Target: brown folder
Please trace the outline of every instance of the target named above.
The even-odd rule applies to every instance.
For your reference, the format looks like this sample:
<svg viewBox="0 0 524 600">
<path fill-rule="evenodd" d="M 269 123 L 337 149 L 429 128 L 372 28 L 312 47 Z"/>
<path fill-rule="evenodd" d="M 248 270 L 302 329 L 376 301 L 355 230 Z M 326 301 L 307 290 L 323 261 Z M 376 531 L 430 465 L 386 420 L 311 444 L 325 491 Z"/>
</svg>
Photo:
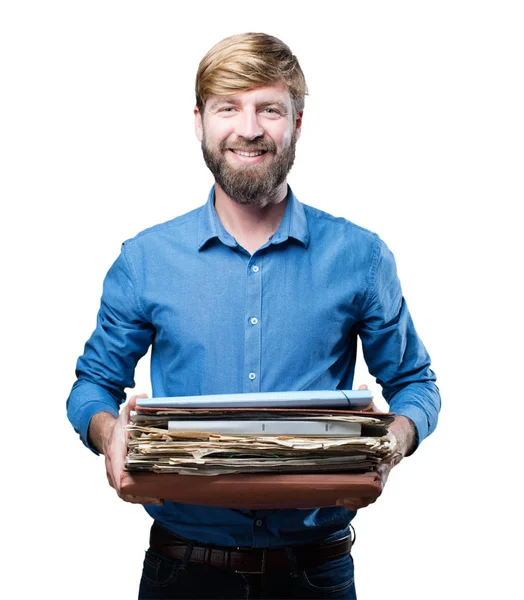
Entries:
<svg viewBox="0 0 524 600">
<path fill-rule="evenodd" d="M 190 504 L 239 509 L 317 508 L 337 505 L 337 501 L 353 497 L 365 497 L 373 501 L 380 495 L 382 488 L 379 474 L 375 472 L 359 474 L 255 474 L 220 475 L 210 477 L 190 475 L 123 472 L 121 478 L 121 489 L 124 494 L 139 495 Z"/>
</svg>

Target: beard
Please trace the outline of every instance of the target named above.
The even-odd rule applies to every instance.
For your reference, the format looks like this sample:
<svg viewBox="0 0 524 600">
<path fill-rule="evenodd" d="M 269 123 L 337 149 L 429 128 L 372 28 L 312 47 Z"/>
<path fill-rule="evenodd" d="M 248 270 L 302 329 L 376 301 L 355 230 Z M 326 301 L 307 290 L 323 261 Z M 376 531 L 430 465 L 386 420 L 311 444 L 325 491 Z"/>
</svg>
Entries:
<svg viewBox="0 0 524 600">
<path fill-rule="evenodd" d="M 202 150 L 205 163 L 212 173 L 216 181 L 228 197 L 239 204 L 261 207 L 278 201 L 279 187 L 285 180 L 294 162 L 296 142 L 296 135 L 294 131 L 289 145 L 285 150 L 277 152 L 276 144 L 272 139 L 248 140 L 239 141 L 234 144 L 234 149 L 249 152 L 255 152 L 259 151 L 273 153 L 272 161 L 253 165 L 231 165 L 225 156 L 232 144 L 222 140 L 217 151 L 208 145 L 204 131 L 202 143 Z"/>
</svg>

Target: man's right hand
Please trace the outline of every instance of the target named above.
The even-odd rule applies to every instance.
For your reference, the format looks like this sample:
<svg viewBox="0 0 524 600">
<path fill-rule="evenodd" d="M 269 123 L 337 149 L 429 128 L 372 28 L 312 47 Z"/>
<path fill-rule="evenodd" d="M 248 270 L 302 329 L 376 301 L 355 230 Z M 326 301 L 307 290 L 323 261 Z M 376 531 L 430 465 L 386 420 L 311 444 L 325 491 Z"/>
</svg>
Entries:
<svg viewBox="0 0 524 600">
<path fill-rule="evenodd" d="M 103 412 L 95 414 L 91 420 L 89 428 L 89 440 L 105 457 L 105 463 L 108 482 L 115 490 L 120 498 L 127 502 L 142 504 L 150 504 L 163 505 L 163 501 L 156 498 L 129 495 L 121 493 L 121 475 L 124 470 L 124 463 L 127 451 L 125 426 L 130 422 L 130 411 L 136 408 L 136 399 L 147 397 L 146 393 L 131 397 L 121 410 L 117 419 L 109 413 Z"/>
</svg>

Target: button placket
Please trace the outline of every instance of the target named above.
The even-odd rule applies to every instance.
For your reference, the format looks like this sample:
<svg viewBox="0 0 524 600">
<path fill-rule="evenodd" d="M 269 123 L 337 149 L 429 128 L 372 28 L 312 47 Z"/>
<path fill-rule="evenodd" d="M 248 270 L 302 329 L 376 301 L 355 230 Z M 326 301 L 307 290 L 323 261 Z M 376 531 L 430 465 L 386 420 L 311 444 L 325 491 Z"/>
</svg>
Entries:
<svg viewBox="0 0 524 600">
<path fill-rule="evenodd" d="M 261 333 L 260 318 L 262 298 L 262 272 L 259 257 L 251 262 L 248 266 L 244 329 L 245 335 L 244 369 L 245 369 L 244 392 L 260 392 L 261 339 Z"/>
</svg>

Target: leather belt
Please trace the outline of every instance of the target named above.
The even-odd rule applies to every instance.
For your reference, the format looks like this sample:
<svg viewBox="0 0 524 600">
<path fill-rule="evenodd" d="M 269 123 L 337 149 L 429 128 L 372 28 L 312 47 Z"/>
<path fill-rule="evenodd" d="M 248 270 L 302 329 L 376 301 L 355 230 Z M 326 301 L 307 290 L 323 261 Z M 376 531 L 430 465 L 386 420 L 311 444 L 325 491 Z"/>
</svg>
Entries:
<svg viewBox="0 0 524 600">
<path fill-rule="evenodd" d="M 151 528 L 150 543 L 150 548 L 164 556 L 176 559 L 184 559 L 189 554 L 188 562 L 206 564 L 216 567 L 231 570 L 238 573 L 263 574 L 268 570 L 289 568 L 289 557 L 286 548 L 270 549 L 234 548 L 198 545 L 194 545 L 189 549 L 192 544 L 186 540 L 178 537 L 156 523 Z M 299 565 L 303 567 L 324 562 L 349 553 L 352 545 L 351 535 L 338 540 L 323 544 L 309 545 L 293 547 L 293 552 Z"/>
</svg>

